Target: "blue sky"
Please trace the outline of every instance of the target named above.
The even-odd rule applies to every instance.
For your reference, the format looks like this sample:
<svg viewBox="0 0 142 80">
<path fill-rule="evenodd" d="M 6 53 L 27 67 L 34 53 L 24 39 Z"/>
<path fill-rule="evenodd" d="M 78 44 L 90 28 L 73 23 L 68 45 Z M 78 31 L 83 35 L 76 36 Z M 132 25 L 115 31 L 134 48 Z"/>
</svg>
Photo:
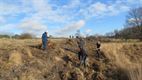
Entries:
<svg viewBox="0 0 142 80">
<path fill-rule="evenodd" d="M 44 31 L 48 31 L 49 35 L 58 36 L 66 36 L 75 34 L 76 30 L 81 30 L 82 34 L 83 35 L 90 34 L 105 34 L 105 33 L 113 31 L 115 29 L 122 29 L 125 22 L 126 16 L 129 9 L 141 6 L 142 4 L 142 0 L 0 0 L 0 34 L 12 34 L 29 33 L 36 34 L 34 35 L 40 36 Z"/>
</svg>

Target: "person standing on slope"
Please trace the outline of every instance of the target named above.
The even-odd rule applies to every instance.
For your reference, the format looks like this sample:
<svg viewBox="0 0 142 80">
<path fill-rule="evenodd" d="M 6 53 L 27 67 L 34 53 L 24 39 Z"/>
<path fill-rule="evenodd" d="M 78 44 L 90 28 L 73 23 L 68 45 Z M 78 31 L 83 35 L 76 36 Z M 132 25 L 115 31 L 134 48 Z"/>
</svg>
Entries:
<svg viewBox="0 0 142 80">
<path fill-rule="evenodd" d="M 42 34 L 42 48 L 44 51 L 47 47 L 47 43 L 48 39 L 47 34 L 49 33 L 45 32 Z"/>
<path fill-rule="evenodd" d="M 85 43 L 83 39 L 81 38 L 80 37 L 78 41 L 77 41 L 79 49 L 78 56 L 79 61 L 80 59 L 80 65 L 84 65 L 85 68 L 86 66 L 86 60 L 88 55 L 87 54 L 85 48 L 84 50 L 84 45 Z"/>
<path fill-rule="evenodd" d="M 101 58 L 101 56 L 100 49 L 101 45 L 100 41 L 97 41 L 96 45 L 97 49 L 96 52 L 97 50 L 96 56 L 97 54 L 97 58 Z"/>
</svg>

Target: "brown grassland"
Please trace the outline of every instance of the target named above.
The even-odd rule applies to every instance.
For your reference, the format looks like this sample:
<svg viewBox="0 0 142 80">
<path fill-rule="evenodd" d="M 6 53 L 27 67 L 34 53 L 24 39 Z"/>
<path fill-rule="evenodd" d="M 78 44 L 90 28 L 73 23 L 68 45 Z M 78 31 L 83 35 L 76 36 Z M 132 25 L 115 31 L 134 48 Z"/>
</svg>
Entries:
<svg viewBox="0 0 142 80">
<path fill-rule="evenodd" d="M 142 80 L 142 42 L 113 42 L 103 43 L 102 41 L 101 52 L 102 57 L 98 60 L 99 59 L 95 56 L 96 54 L 96 49 L 95 40 L 86 40 L 86 44 L 85 45 L 88 56 L 87 62 L 87 66 L 85 69 L 83 66 L 79 66 L 79 61 L 77 57 L 77 44 L 75 40 L 73 39 L 51 39 L 48 43 L 48 49 L 45 51 L 41 50 L 41 40 L 39 39 L 27 39 L 23 40 L 9 39 L 0 39 L 0 80 Z"/>
</svg>

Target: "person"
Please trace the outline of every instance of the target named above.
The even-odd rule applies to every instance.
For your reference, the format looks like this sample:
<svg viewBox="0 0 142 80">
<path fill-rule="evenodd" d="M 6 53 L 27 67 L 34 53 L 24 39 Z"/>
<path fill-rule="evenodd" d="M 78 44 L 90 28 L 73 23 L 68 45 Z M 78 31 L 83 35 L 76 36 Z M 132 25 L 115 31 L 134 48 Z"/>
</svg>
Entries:
<svg viewBox="0 0 142 80">
<path fill-rule="evenodd" d="M 78 37 L 77 40 L 78 46 L 79 48 L 83 48 L 85 44 L 84 40 L 80 37 Z"/>
<path fill-rule="evenodd" d="M 97 51 L 96 49 L 97 53 L 97 57 L 100 58 L 101 54 L 100 56 L 100 49 L 101 45 L 100 41 L 97 41 L 96 45 L 97 47 Z"/>
<path fill-rule="evenodd" d="M 42 35 L 42 49 L 45 50 L 47 46 L 48 37 L 47 36 L 47 32 L 44 32 Z"/>
<path fill-rule="evenodd" d="M 77 41 L 79 49 L 78 56 L 78 58 L 80 61 L 81 66 L 83 64 L 85 68 L 86 66 L 86 64 L 87 54 L 84 48 L 84 44 L 85 44 L 84 40 L 81 38 L 80 37 L 78 43 Z"/>
<path fill-rule="evenodd" d="M 97 50 L 100 51 L 101 44 L 100 41 L 97 41 L 96 46 L 97 46 Z"/>
</svg>

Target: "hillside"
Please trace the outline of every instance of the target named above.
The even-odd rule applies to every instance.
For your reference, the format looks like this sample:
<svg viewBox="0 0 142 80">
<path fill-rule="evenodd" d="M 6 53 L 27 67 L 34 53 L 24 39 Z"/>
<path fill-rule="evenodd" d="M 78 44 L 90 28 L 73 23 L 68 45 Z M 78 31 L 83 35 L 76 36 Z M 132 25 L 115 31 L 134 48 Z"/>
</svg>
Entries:
<svg viewBox="0 0 142 80">
<path fill-rule="evenodd" d="M 96 49 L 95 42 L 94 40 L 86 40 L 86 45 L 85 45 L 88 55 L 87 66 L 85 69 L 83 66 L 79 66 L 79 61 L 77 57 L 77 45 L 75 40 L 67 39 L 53 39 L 49 41 L 48 46 L 48 50 L 44 51 L 40 49 L 41 47 L 41 40 L 36 39 L 20 40 L 15 40 L 1 39 L 0 42 L 0 65 L 1 63 L 0 70 L 0 80 L 141 80 L 142 78 L 142 44 L 141 42 L 129 43 L 124 42 L 118 43 L 112 42 L 114 43 L 102 43 L 101 52 L 102 57 L 98 60 L 95 53 Z"/>
</svg>

